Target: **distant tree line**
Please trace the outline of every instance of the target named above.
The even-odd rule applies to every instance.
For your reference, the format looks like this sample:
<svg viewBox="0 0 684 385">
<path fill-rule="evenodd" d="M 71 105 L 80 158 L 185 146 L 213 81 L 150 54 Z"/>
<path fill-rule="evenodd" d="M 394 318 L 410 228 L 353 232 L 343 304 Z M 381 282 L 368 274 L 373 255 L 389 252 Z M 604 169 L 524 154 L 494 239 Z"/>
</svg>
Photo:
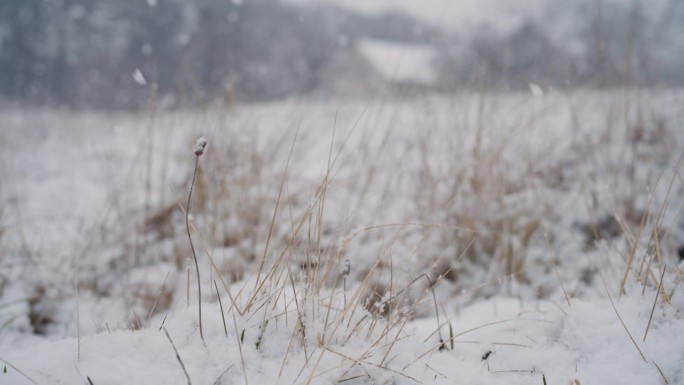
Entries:
<svg viewBox="0 0 684 385">
<path fill-rule="evenodd" d="M 675 87 L 684 85 L 684 1 L 669 0 L 660 13 L 646 12 L 648 2 L 592 1 L 577 1 L 546 9 L 546 17 L 543 24 L 538 21 L 528 20 L 510 33 L 502 35 L 485 26 L 466 39 L 449 38 L 441 41 L 438 65 L 442 88 L 449 89 L 468 87 L 490 87 L 525 88 L 531 83 L 563 88 L 574 87 L 641 87 L 658 86 Z M 572 28 L 561 33 L 554 33 L 555 23 L 567 25 L 569 16 Z"/>
<path fill-rule="evenodd" d="M 531 82 L 559 86 L 683 85 L 684 81 L 682 66 L 684 55 L 684 10 L 679 1 L 672 0 L 664 16 L 648 21 L 639 5 L 607 5 L 598 8 L 585 5 L 573 11 L 577 22 L 573 34 L 580 47 L 569 47 L 549 36 L 548 27 L 530 20 L 508 35 L 500 35 L 485 26 L 468 36 L 450 35 L 400 14 L 364 16 L 330 6 L 296 7 L 274 0 L 146 0 L 95 1 L 91 0 L 1 0 L 0 5 L 0 99 L 5 101 L 84 108 L 135 108 L 144 106 L 153 91 L 161 102 L 177 105 L 202 103 L 224 97 L 246 100 L 263 100 L 310 93 L 326 82 L 331 64 L 340 66 L 338 53 L 353 49 L 355 41 L 364 37 L 414 43 L 433 44 L 439 54 L 435 63 L 440 79 L 438 88 L 445 91 L 480 86 L 484 83 L 511 88 L 525 87 Z M 132 74 L 138 70 L 145 78 L 147 86 L 134 81 Z"/>
<path fill-rule="evenodd" d="M 145 100 L 149 90 L 133 81 L 132 75 L 138 68 L 150 84 L 156 84 L 158 95 L 171 95 L 184 100 L 200 101 L 237 86 L 246 98 L 271 98 L 304 91 L 316 83 L 312 76 L 333 47 L 333 38 L 314 20 L 303 22 L 300 12 L 271 1 L 249 1 L 242 4 L 230 1 L 136 0 L 99 1 L 85 0 L 3 0 L 0 5 L 0 92 L 5 98 L 40 103 L 57 103 L 73 106 L 95 106 L 134 107 Z"/>
</svg>

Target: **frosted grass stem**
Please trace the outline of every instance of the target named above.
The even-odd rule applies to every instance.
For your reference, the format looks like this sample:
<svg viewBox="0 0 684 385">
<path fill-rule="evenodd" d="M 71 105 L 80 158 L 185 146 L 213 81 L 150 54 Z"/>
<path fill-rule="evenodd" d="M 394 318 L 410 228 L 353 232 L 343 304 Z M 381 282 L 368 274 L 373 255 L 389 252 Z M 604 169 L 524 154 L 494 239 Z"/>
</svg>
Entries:
<svg viewBox="0 0 684 385">
<path fill-rule="evenodd" d="M 191 250 L 193 256 L 196 269 L 198 292 L 198 307 L 199 329 L 202 341 L 204 342 L 202 323 L 201 291 L 200 273 L 196 254 L 191 235 L 189 223 L 189 218 L 191 206 L 191 199 L 196 177 L 198 166 L 199 158 L 204 152 L 207 142 L 206 138 L 200 137 L 197 141 L 194 151 L 196 157 L 194 171 L 190 189 L 186 206 L 186 214 L 185 216 L 186 228 Z"/>
</svg>

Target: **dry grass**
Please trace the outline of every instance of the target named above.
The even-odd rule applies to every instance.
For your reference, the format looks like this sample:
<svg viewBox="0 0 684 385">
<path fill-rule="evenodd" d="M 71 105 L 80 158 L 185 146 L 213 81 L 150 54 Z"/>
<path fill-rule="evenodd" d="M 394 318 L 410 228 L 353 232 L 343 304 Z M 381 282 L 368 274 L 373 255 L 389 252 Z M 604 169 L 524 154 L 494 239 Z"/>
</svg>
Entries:
<svg viewBox="0 0 684 385">
<path fill-rule="evenodd" d="M 453 133 L 444 140 L 438 132 L 399 144 L 404 148 L 403 158 L 388 157 L 397 144 L 392 137 L 402 135 L 387 129 L 380 137 L 365 133 L 354 156 L 362 158 L 353 164 L 364 164 L 362 178 L 348 179 L 343 166 L 334 169 L 335 159 L 347 160 L 344 146 L 335 149 L 333 138 L 322 175 L 306 205 L 301 204 L 301 190 L 289 190 L 295 167 L 290 163 L 302 146 L 291 146 L 278 186 L 265 195 L 235 194 L 234 190 L 263 192 L 260 179 L 269 160 L 257 152 L 245 157 L 233 155 L 212 167 L 220 178 L 203 173 L 206 202 L 203 208 L 212 207 L 215 218 L 209 232 L 227 248 L 247 250 L 248 265 L 259 267 L 251 282 L 233 293 L 228 279 L 222 285 L 231 301 L 228 312 L 243 322 L 257 318 L 256 349 L 269 344 L 268 328 L 275 324 L 289 324 L 290 341 L 281 370 L 296 345 L 304 351 L 309 382 L 316 378 L 324 355 L 334 354 L 350 364 L 339 380 L 367 377 L 368 373 L 352 375 L 354 368 L 360 365 L 395 371 L 385 364 L 408 321 L 426 310 L 418 310 L 434 284 L 427 284 L 414 293 L 410 289 L 420 272 L 432 271 L 434 280 L 460 281 L 464 272 L 484 267 L 490 277 L 508 277 L 522 285 L 538 284 L 539 259 L 529 259 L 539 249 L 553 257 L 549 264 L 555 273 L 555 284 L 535 290 L 544 297 L 560 289 L 569 305 L 571 294 L 562 286 L 568 275 L 559 273 L 565 267 L 555 252 L 558 227 L 549 225 L 549 216 L 557 215 L 551 202 L 540 195 L 550 189 L 564 190 L 572 187 L 569 177 L 585 178 L 582 159 L 571 153 L 545 168 L 530 162 L 521 174 L 509 175 L 511 150 L 505 147 L 511 136 L 485 138 L 486 123 L 478 116 L 474 150 L 444 164 L 435 159 L 435 148 L 447 151 L 466 139 Z M 406 220 L 363 227 L 358 230 L 345 230 L 349 224 L 336 222 L 343 229 L 331 232 L 329 223 L 337 221 L 326 217 L 326 201 L 337 198 L 335 189 L 340 188 L 350 195 L 351 208 L 369 204 L 374 194 L 391 198 L 406 190 L 405 179 L 422 181 L 419 188 L 411 191 L 416 206 L 401 213 Z M 624 234 L 629 243 L 626 272 L 635 271 L 632 263 L 648 216 L 638 201 L 639 197 L 619 196 L 611 207 L 620 227 L 619 233 L 606 232 L 599 221 L 593 221 L 592 233 L 618 237 Z M 357 267 L 353 258 L 350 269 L 357 282 L 349 294 L 341 283 L 349 274 L 345 262 L 351 252 L 357 253 L 372 242 L 379 242 L 374 257 Z M 663 281 L 644 272 L 661 265 L 665 258 L 659 242 L 664 237 L 653 234 L 655 255 L 649 260 L 640 259 L 636 275 L 659 286 Z M 337 347 L 354 337 L 372 336 L 366 351 L 354 357 L 339 352 Z M 395 275 L 393 249 L 406 253 L 401 260 L 421 255 L 418 264 Z M 216 233 L 217 228 L 236 217 L 244 225 L 240 232 Z M 445 348 L 454 336 L 445 341 L 438 321 L 435 343 L 425 354 Z M 609 162 L 607 169 L 630 178 L 637 178 L 628 165 L 623 167 Z M 409 165 L 404 176 L 387 171 L 385 162 Z M 492 285 L 477 286 L 468 281 L 455 287 L 466 287 L 487 296 Z M 230 269 L 221 268 L 212 260 L 212 273 L 222 279 L 230 278 Z M 525 131 L 525 124 L 538 124 L 527 120 L 511 128 L 512 132 Z M 653 231 L 657 232 L 663 217 L 664 208 L 654 219 Z M 249 173 L 233 176 L 245 166 L 238 163 L 248 158 Z M 280 137 L 272 154 L 283 149 L 284 140 Z M 378 364 L 367 359 L 378 354 L 384 357 Z M 614 139 L 603 137 L 596 145 L 601 146 Z M 593 201 L 589 212 L 603 210 Z M 673 183 L 671 184 L 662 204 L 666 206 Z M 437 311 L 439 306 L 435 298 L 430 307 Z M 214 200 L 228 200 L 229 204 L 215 204 Z M 621 291 L 626 283 L 626 274 L 621 281 Z M 241 211 L 246 207 L 255 207 L 248 213 Z M 413 239 L 413 244 L 404 244 L 406 238 Z M 295 322 L 282 319 L 294 315 Z M 638 225 L 637 234 L 629 230 Z M 271 214 L 263 211 L 270 206 Z"/>
<path fill-rule="evenodd" d="M 196 244 L 198 302 L 222 298 L 220 314 L 204 314 L 221 319 L 225 333 L 234 332 L 246 384 L 249 351 L 272 349 L 282 352 L 281 376 L 294 363 L 303 367 L 295 380 L 311 384 L 332 371 L 344 382 L 370 378 L 387 371 L 406 377 L 411 364 L 395 357 L 412 319 L 437 315 L 437 325 L 421 349 L 425 356 L 453 346 L 455 337 L 450 322 L 439 317 L 441 307 L 452 311 L 466 302 L 501 294 L 522 298 L 570 298 L 585 295 L 597 286 L 595 256 L 611 246 L 624 260 L 606 272 L 621 294 L 657 289 L 652 315 L 659 297 L 665 307 L 681 280 L 682 272 L 664 266 L 675 266 L 679 215 L 684 203 L 679 163 L 677 128 L 657 105 L 632 106 L 629 113 L 598 96 L 603 105 L 592 109 L 581 103 L 583 95 L 559 97 L 530 106 L 514 97 L 486 93 L 476 98 L 426 99 L 423 105 L 369 105 L 340 111 L 324 106 L 320 110 L 295 113 L 297 106 L 265 111 L 279 116 L 262 124 L 256 121 L 261 109 L 240 115 L 233 110 L 205 112 L 203 116 L 213 146 L 194 174 L 183 160 L 176 178 L 152 172 L 157 158 L 147 158 L 142 186 L 149 192 L 161 187 L 167 192 L 143 211 L 124 207 L 138 201 L 124 189 L 112 194 L 111 211 L 118 229 L 97 234 L 101 245 L 118 247 L 107 272 L 97 271 L 93 264 L 80 271 L 79 290 L 105 298 L 123 298 L 139 328 L 148 324 L 155 316 L 170 312 L 187 297 L 191 278 L 186 276 L 187 233 Z M 42 303 L 55 299 L 38 292 L 34 305 L 43 320 L 59 322 Z M 179 203 L 190 180 L 195 179 L 191 214 Z M 275 335 L 288 335 L 288 346 L 277 346 Z M 354 355 L 343 347 L 364 342 Z M 554 124 L 574 126 L 560 130 L 546 129 Z M 329 366 L 329 356 L 338 358 L 338 367 Z M 226 325 L 226 317 L 233 319 L 233 332 Z M 165 262 L 162 274 L 151 270 Z M 158 149 L 155 156 L 168 153 L 168 149 Z"/>
<path fill-rule="evenodd" d="M 660 244 L 666 229 L 656 228 L 656 260 L 642 259 L 638 250 L 651 204 L 660 204 L 659 223 L 667 200 L 652 173 L 674 159 L 665 155 L 676 136 L 666 114 L 652 104 L 630 105 L 627 113 L 619 98 L 588 95 L 599 100 L 597 108 L 588 108 L 581 94 L 550 98 L 531 106 L 508 96 L 485 93 L 476 98 L 455 96 L 448 101 L 423 101 L 424 112 L 404 112 L 404 105 L 368 104 L 355 111 L 322 110 L 326 120 L 312 112 L 292 113 L 297 107 L 286 110 L 281 129 L 266 128 L 256 118 L 231 111 L 208 111 L 195 121 L 210 122 L 210 134 L 216 138 L 216 150 L 198 170 L 194 200 L 196 234 L 201 237 L 205 263 L 199 268 L 226 286 L 257 274 L 251 293 L 259 293 L 269 280 L 282 281 L 284 276 L 302 277 L 311 288 L 338 287 L 342 282 L 340 261 L 349 259 L 354 267 L 347 278 L 352 282 L 368 282 L 364 300 L 403 285 L 425 272 L 453 293 L 465 293 L 468 298 L 486 297 L 502 291 L 511 295 L 529 296 L 519 289 L 526 287 L 541 297 L 552 296 L 564 282 L 565 299 L 582 294 L 582 282 L 594 279 L 596 270 L 584 262 L 570 267 L 571 253 L 592 253 L 595 243 L 626 237 L 631 250 L 621 283 L 623 287 L 632 263 L 637 263 L 638 273 L 657 285 L 657 274 L 648 271 L 654 261 L 659 268 L 673 253 L 674 243 Z M 160 240 L 175 245 L 161 257 L 184 269 L 186 256 L 179 235 L 179 187 L 172 187 L 176 198 L 160 203 L 158 210 L 149 210 L 143 220 L 148 246 Z M 557 210 L 558 200 L 567 206 L 573 200 L 581 215 L 567 215 Z M 566 130 L 546 129 L 549 123 L 572 125 L 570 137 Z M 400 302 L 410 302 L 423 291 L 407 290 Z M 543 149 L 527 142 L 541 139 L 549 143 Z M 635 190 L 634 186 L 654 186 L 657 191 Z M 314 163 L 319 171 L 318 182 L 309 169 Z M 329 143 L 322 143 L 320 131 L 327 130 Z M 538 279 L 555 270 L 554 280 Z M 671 218 L 667 232 L 673 231 L 677 224 Z M 682 189 L 671 177 L 669 188 Z M 440 112 L 445 103 L 452 110 L 447 114 Z M 284 274 L 283 265 L 289 265 L 293 272 Z M 334 129 L 317 127 L 323 121 Z M 410 268 L 392 269 L 392 263 Z M 254 296 L 245 307 L 254 307 Z M 564 245 L 572 237 L 573 247 Z M 620 187 L 626 182 L 631 192 Z M 293 146 L 295 128 L 299 133 Z"/>
</svg>

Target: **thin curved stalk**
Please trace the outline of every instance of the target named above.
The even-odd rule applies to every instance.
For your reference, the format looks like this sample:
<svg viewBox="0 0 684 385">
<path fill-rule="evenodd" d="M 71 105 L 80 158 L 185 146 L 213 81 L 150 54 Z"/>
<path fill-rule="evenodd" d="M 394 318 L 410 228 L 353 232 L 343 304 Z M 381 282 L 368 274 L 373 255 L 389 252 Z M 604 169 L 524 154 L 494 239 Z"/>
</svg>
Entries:
<svg viewBox="0 0 684 385">
<path fill-rule="evenodd" d="M 199 329 L 201 338 L 204 342 L 202 323 L 201 289 L 200 276 L 199 268 L 197 258 L 192 239 L 190 230 L 189 221 L 189 217 L 191 205 L 191 200 L 192 194 L 194 187 L 198 166 L 199 156 L 201 155 L 196 155 L 196 159 L 193 177 L 186 206 L 185 218 L 187 234 L 189 239 L 191 251 L 193 256 L 196 269 L 198 292 L 198 302 L 199 324 Z"/>
</svg>

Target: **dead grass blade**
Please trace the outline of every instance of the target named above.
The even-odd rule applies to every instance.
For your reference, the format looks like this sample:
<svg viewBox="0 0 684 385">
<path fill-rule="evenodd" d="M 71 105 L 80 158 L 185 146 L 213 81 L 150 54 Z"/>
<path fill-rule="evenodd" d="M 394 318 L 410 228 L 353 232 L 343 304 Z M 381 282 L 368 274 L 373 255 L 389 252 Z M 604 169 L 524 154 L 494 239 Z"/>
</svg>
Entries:
<svg viewBox="0 0 684 385">
<path fill-rule="evenodd" d="M 0 361 L 4 362 L 5 364 L 9 366 L 16 371 L 21 375 L 32 383 L 36 385 L 39 385 L 38 382 L 37 382 L 30 377 L 24 373 L 22 371 L 12 364 L 4 359 L 0 357 Z"/>
<path fill-rule="evenodd" d="M 548 236 L 548 234 L 545 230 L 543 234 L 546 241 L 548 248 L 552 258 L 552 264 L 555 274 L 563 293 L 569 308 L 571 307 L 570 298 L 564 286 L 557 268 L 557 259 Z"/>
<path fill-rule="evenodd" d="M 648 323 L 644 334 L 643 341 L 644 343 L 645 341 L 648 333 L 652 320 L 656 306 L 659 295 L 662 289 L 662 285 L 664 276 L 665 275 L 666 267 L 664 267 L 660 277 L 660 280 L 658 288 L 656 292 L 656 296 L 655 296 L 652 309 L 650 314 Z"/>
<path fill-rule="evenodd" d="M 166 328 L 164 326 L 163 329 L 167 338 L 171 344 L 172 347 L 175 353 L 177 361 L 178 361 L 186 377 L 188 385 L 192 385 L 189 375 L 181 359 L 177 349 L 170 336 Z"/>
<path fill-rule="evenodd" d="M 640 355 L 644 361 L 644 362 L 648 362 L 644 354 L 640 348 L 630 332 L 627 327 L 619 313 L 615 305 L 604 278 L 601 272 L 599 270 L 599 275 L 602 281 L 604 288 L 614 310 L 618 318 L 624 329 Z"/>
</svg>

